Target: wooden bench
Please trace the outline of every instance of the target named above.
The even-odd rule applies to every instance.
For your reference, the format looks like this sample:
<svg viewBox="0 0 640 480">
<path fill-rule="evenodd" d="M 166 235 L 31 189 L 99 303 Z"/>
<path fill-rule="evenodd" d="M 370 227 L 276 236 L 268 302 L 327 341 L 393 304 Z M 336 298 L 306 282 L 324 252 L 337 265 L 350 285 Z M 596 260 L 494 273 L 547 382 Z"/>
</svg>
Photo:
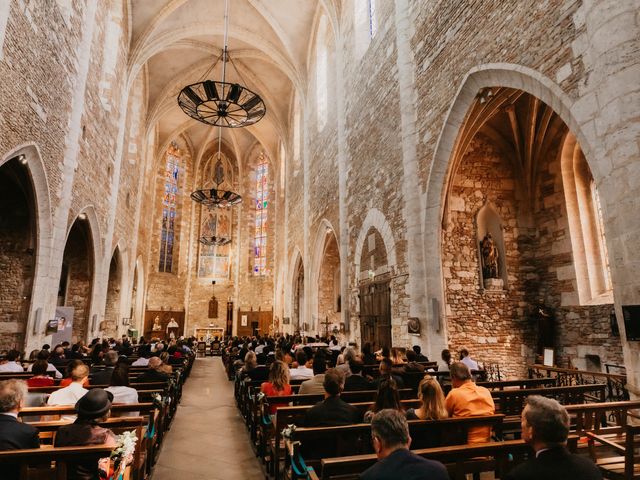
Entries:
<svg viewBox="0 0 640 480">
<path fill-rule="evenodd" d="M 88 446 L 86 447 L 63 447 L 0 451 L 0 467 L 9 464 L 18 464 L 20 472 L 20 480 L 34 480 L 34 478 L 43 479 L 67 480 L 67 465 L 87 460 L 87 458 L 94 459 L 97 463 L 100 458 L 109 457 L 112 451 L 111 447 L 103 446 Z M 42 471 L 43 467 L 47 469 L 44 477 L 40 476 L 34 477 Z"/>
<path fill-rule="evenodd" d="M 515 466 L 527 459 L 533 452 L 528 444 L 519 439 L 514 441 L 496 442 L 480 444 L 472 444 L 413 450 L 415 454 L 425 458 L 442 462 L 447 467 L 451 480 L 465 480 L 468 473 L 495 472 L 495 478 L 502 478 Z M 359 455 L 326 459 L 321 460 L 321 471 L 319 476 L 315 471 L 310 474 L 311 478 L 326 480 L 338 478 L 342 480 L 355 479 L 365 470 L 377 462 L 377 455 Z M 568 440 L 568 447 L 570 451 L 575 452 L 578 438 L 571 435 Z"/>
<path fill-rule="evenodd" d="M 133 480 L 143 480 L 148 469 L 147 463 L 149 450 L 146 435 L 146 427 L 147 423 L 144 417 L 139 416 L 135 417 L 117 417 L 107 419 L 99 423 L 100 426 L 112 430 L 114 434 L 118 435 L 126 431 L 133 431 L 137 438 L 135 450 L 130 469 Z M 55 437 L 60 427 L 71 424 L 71 422 L 58 420 L 56 421 L 44 421 L 29 423 L 38 430 L 41 442 L 45 441 L 49 441 L 51 446 L 55 444 Z"/>
<path fill-rule="evenodd" d="M 321 459 L 334 457 L 374 453 L 371 441 L 371 424 L 356 424 L 347 426 L 333 427 L 299 428 L 294 429 L 285 441 L 285 468 L 291 467 L 295 474 L 295 466 L 303 463 L 314 468 L 319 468 Z M 449 418 L 441 420 L 413 420 L 408 422 L 410 435 L 412 439 L 412 448 L 417 449 L 467 444 L 469 429 L 475 427 L 488 427 L 494 430 L 498 430 L 504 416 L 500 415 L 483 416 L 462 418 Z"/>
<path fill-rule="evenodd" d="M 605 478 L 630 480 L 640 478 L 640 455 L 636 454 L 640 440 L 640 426 L 636 425 L 625 425 L 624 432 L 619 441 L 614 441 L 607 437 L 590 432 L 586 432 L 589 439 L 589 446 L 592 453 L 592 457 L 602 472 Z M 618 455 L 613 457 L 597 458 L 595 452 L 595 443 L 601 444 L 613 450 Z"/>
<path fill-rule="evenodd" d="M 138 403 L 134 404 L 118 404 L 112 405 L 111 410 L 113 418 L 127 418 L 125 417 L 116 417 L 115 415 L 127 413 L 137 412 L 137 415 L 147 418 L 145 438 L 147 438 L 147 469 L 148 471 L 155 462 L 167 427 L 166 418 L 166 407 L 159 408 L 153 403 Z M 62 415 L 72 415 L 76 413 L 73 405 L 61 405 L 59 406 L 33 407 L 22 408 L 18 414 L 20 418 L 26 417 L 39 419 L 43 417 L 49 418 Z M 42 420 L 25 422 L 31 424 L 36 424 Z"/>
</svg>

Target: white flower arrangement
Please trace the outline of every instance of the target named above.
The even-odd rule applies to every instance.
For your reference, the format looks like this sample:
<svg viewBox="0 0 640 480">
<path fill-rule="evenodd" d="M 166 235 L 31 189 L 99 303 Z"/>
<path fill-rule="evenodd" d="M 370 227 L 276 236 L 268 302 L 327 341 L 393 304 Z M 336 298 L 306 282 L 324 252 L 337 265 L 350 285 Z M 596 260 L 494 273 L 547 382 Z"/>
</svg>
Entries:
<svg viewBox="0 0 640 480">
<path fill-rule="evenodd" d="M 116 437 L 116 445 L 109 458 L 114 461 L 114 472 L 113 479 L 118 480 L 122 478 L 126 467 L 132 461 L 138 439 L 134 431 L 126 431 Z"/>
</svg>

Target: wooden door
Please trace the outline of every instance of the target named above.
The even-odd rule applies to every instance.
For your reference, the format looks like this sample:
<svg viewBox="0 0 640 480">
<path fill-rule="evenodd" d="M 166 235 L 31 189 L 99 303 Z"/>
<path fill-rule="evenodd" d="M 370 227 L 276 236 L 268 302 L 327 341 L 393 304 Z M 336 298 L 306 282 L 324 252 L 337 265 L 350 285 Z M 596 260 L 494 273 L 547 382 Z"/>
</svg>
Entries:
<svg viewBox="0 0 640 480">
<path fill-rule="evenodd" d="M 252 310 L 248 311 L 238 310 L 238 321 L 239 321 L 237 333 L 238 336 L 251 336 L 256 334 L 261 335 L 269 334 L 270 329 L 273 319 L 273 311 L 254 311 Z M 246 323 L 243 319 L 243 316 L 246 316 Z"/>
<path fill-rule="evenodd" d="M 376 350 L 386 346 L 390 348 L 392 344 L 391 333 L 391 316 L 390 293 L 390 284 L 388 280 L 387 281 L 368 283 L 360 287 L 360 318 L 362 343 L 371 343 Z"/>
</svg>

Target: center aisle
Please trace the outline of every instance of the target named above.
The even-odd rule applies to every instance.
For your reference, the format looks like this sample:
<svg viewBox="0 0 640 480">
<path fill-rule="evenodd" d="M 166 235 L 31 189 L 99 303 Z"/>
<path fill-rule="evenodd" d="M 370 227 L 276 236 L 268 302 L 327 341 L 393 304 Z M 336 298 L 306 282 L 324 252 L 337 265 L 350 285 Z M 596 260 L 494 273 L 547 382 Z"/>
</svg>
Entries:
<svg viewBox="0 0 640 480">
<path fill-rule="evenodd" d="M 220 357 L 196 358 L 192 371 L 183 388 L 183 395 L 171 428 L 164 440 L 158 461 L 153 470 L 152 480 L 175 480 L 181 478 L 192 480 L 212 480 L 259 479 L 264 477 L 259 462 L 252 451 L 250 440 L 244 423 L 236 406 L 233 391 L 233 383 L 227 380 Z"/>
</svg>

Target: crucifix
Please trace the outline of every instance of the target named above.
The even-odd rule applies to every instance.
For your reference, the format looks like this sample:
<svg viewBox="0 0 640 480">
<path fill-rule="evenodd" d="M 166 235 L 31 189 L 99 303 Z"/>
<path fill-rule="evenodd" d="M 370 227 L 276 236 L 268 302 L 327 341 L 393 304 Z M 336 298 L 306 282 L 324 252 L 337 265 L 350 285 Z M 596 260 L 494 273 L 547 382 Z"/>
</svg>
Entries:
<svg viewBox="0 0 640 480">
<path fill-rule="evenodd" d="M 328 316 L 325 316 L 325 321 L 321 322 L 322 323 L 320 324 L 325 326 L 326 334 L 327 339 L 329 336 L 329 325 L 332 323 L 328 321 Z"/>
</svg>

